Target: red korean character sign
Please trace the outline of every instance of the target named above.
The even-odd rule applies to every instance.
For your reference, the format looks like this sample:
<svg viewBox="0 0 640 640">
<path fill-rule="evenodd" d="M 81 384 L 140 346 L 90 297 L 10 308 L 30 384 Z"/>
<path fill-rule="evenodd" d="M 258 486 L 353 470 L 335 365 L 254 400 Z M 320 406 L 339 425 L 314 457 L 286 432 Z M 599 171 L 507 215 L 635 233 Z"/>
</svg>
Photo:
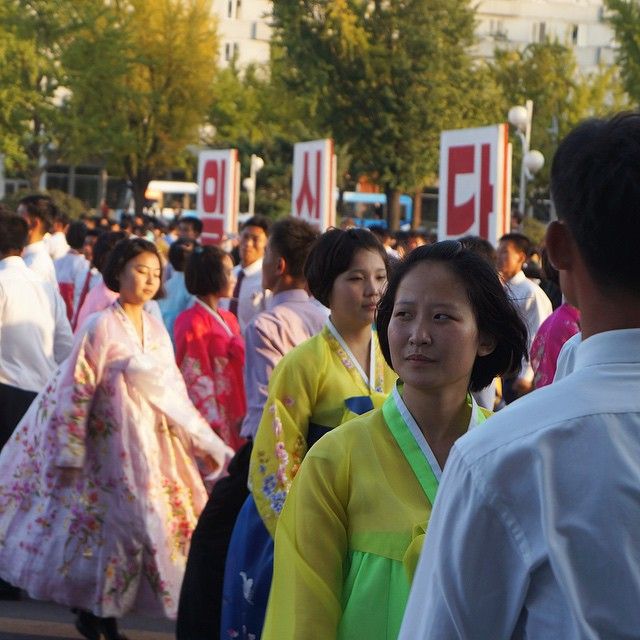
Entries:
<svg viewBox="0 0 640 640">
<path fill-rule="evenodd" d="M 438 240 L 454 239 L 467 235 L 477 235 L 496 245 L 500 237 L 510 229 L 511 169 L 510 154 L 511 148 L 508 142 L 508 129 L 506 123 L 485 127 L 441 132 L 440 152 L 440 178 L 438 222 Z"/>
<path fill-rule="evenodd" d="M 198 188 L 197 209 L 203 224 L 203 232 L 201 238 L 203 244 L 219 244 L 225 234 L 237 233 L 238 227 L 239 195 L 239 174 L 238 151 L 234 149 L 201 151 L 199 155 L 198 174 Z"/>
<path fill-rule="evenodd" d="M 333 141 L 329 139 L 295 143 L 294 151 L 291 216 L 303 219 L 322 231 L 335 225 L 336 215 L 334 194 L 336 181 L 335 160 L 333 152 Z"/>
</svg>

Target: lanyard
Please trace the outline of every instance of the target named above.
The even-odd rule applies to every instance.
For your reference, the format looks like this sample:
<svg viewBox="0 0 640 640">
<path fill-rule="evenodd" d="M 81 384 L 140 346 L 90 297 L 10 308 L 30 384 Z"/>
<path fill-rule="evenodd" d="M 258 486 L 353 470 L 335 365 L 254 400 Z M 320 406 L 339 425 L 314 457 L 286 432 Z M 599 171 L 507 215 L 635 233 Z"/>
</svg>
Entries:
<svg viewBox="0 0 640 640">
<path fill-rule="evenodd" d="M 434 503 L 442 471 L 422 432 L 408 410 L 398 391 L 396 386 L 392 393 L 388 396 L 383 405 L 382 410 L 385 421 L 398 445 L 405 456 L 421 487 L 432 505 Z M 472 405 L 472 411 L 469 428 L 482 422 L 486 419 L 483 413 L 478 410 L 475 400 L 471 399 Z"/>
<path fill-rule="evenodd" d="M 365 386 L 369 388 L 370 393 L 375 392 L 375 370 L 376 362 L 375 353 L 374 334 L 373 330 L 371 331 L 370 348 L 370 367 L 369 376 L 366 375 L 362 367 L 351 351 L 346 343 L 333 324 L 329 317 L 327 320 L 327 326 L 329 330 L 345 352 L 364 382 Z"/>
<path fill-rule="evenodd" d="M 213 317 L 222 327 L 229 337 L 233 336 L 233 333 L 219 313 L 208 305 L 196 297 L 196 303 L 200 304 L 204 309 L 210 313 Z"/>
</svg>

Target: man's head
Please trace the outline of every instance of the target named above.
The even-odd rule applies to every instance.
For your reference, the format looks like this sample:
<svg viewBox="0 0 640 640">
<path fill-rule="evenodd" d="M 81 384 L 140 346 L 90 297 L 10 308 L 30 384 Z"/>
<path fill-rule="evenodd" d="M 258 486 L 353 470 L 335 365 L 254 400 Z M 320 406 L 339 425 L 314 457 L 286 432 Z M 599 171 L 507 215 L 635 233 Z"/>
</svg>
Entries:
<svg viewBox="0 0 640 640">
<path fill-rule="evenodd" d="M 42 194 L 32 194 L 21 199 L 18 204 L 16 213 L 24 219 L 27 223 L 29 228 L 28 237 L 28 244 L 31 244 L 42 239 L 46 233 L 50 231 L 53 220 L 58 216 L 58 210 L 50 197 Z"/>
<path fill-rule="evenodd" d="M 551 169 L 551 190 L 559 221 L 551 223 L 548 229 L 546 243 L 551 261 L 560 272 L 561 283 L 567 272 L 576 273 L 576 254 L 596 288 L 609 295 L 619 293 L 638 299 L 640 295 L 640 261 L 638 257 L 637 242 L 640 237 L 640 113 L 619 114 L 610 120 L 591 119 L 581 124 L 562 141 L 556 152 Z"/>
<path fill-rule="evenodd" d="M 257 215 L 249 219 L 244 225 L 240 234 L 239 247 L 240 260 L 242 267 L 246 267 L 263 258 L 269 234 L 270 222 L 265 216 Z"/>
<path fill-rule="evenodd" d="M 531 247 L 531 243 L 527 236 L 519 233 L 509 233 L 502 236 L 500 239 L 497 251 L 497 268 L 501 276 L 505 282 L 511 279 L 521 271 L 523 266 L 526 261 Z"/>
<path fill-rule="evenodd" d="M 17 215 L 9 214 L 2 214 L 0 217 L 0 260 L 10 256 L 20 256 L 27 243 L 28 228 L 28 224 L 25 219 Z"/>
<path fill-rule="evenodd" d="M 193 216 L 182 216 L 178 222 L 178 237 L 183 239 L 196 240 L 200 237 L 203 229 L 203 223 L 200 219 Z"/>
<path fill-rule="evenodd" d="M 287 289 L 296 288 L 304 288 L 305 283 L 304 272 L 304 265 L 312 245 L 319 234 L 311 225 L 304 221 L 290 217 L 278 221 L 271 227 L 262 267 L 262 287 L 276 292 Z"/>
</svg>

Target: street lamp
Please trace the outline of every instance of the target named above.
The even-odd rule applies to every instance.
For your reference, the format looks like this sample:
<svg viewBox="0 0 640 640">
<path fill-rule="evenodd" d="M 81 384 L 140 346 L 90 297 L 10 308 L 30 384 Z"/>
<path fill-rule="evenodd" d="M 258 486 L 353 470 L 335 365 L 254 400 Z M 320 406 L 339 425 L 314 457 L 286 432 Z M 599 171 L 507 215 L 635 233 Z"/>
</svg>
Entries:
<svg viewBox="0 0 640 640">
<path fill-rule="evenodd" d="M 243 186 L 248 193 L 249 204 L 248 205 L 248 213 L 251 217 L 254 215 L 255 205 L 256 181 L 257 172 L 261 170 L 264 166 L 264 162 L 263 159 L 252 153 L 250 160 L 250 176 L 243 180 Z"/>
<path fill-rule="evenodd" d="M 522 158 L 520 178 L 519 202 L 518 211 L 523 218 L 525 214 L 526 194 L 526 187 L 527 181 L 533 179 L 533 175 L 539 171 L 544 165 L 544 157 L 542 153 L 536 150 L 530 150 L 530 141 L 532 121 L 533 105 L 532 100 L 527 100 L 524 106 L 515 106 L 510 109 L 508 113 L 508 121 L 516 128 L 516 132 L 522 144 Z"/>
</svg>

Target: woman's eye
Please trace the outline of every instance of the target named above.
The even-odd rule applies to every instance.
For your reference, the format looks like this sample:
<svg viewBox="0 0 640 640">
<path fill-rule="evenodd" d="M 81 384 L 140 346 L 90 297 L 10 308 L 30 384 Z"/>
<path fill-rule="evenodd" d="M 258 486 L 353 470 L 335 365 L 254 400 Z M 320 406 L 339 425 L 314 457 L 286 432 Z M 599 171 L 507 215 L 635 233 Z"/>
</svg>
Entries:
<svg viewBox="0 0 640 640">
<path fill-rule="evenodd" d="M 450 319 L 450 316 L 446 314 L 442 313 L 439 313 L 434 315 L 434 319 L 439 320 L 445 320 Z"/>
</svg>

